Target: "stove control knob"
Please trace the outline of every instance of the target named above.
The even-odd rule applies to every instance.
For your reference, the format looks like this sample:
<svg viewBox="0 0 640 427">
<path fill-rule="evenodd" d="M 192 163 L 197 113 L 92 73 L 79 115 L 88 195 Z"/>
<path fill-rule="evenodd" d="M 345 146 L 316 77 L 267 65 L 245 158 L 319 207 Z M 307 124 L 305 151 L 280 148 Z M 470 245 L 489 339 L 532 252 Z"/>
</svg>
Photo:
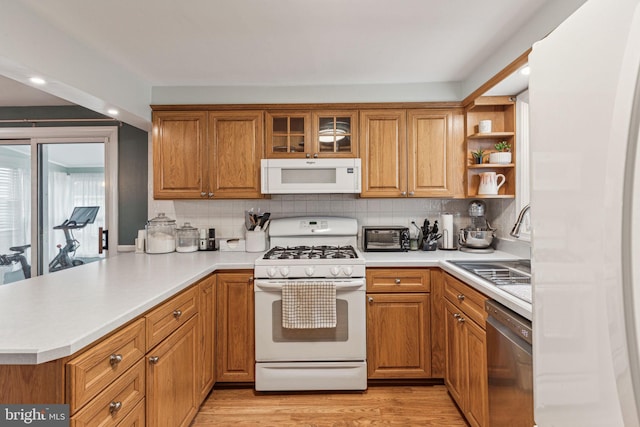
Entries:
<svg viewBox="0 0 640 427">
<path fill-rule="evenodd" d="M 315 272 L 315 268 L 313 267 L 306 267 L 305 270 L 305 274 L 310 277 L 313 276 L 314 272 Z"/>
<path fill-rule="evenodd" d="M 347 267 L 343 267 L 343 271 L 346 276 L 351 276 L 353 273 L 353 267 L 351 266 L 345 266 Z"/>
<path fill-rule="evenodd" d="M 287 277 L 289 275 L 289 271 L 290 272 L 288 267 L 281 267 L 279 271 L 282 276 L 283 277 Z"/>
<path fill-rule="evenodd" d="M 336 266 L 332 267 L 331 266 L 330 273 L 334 276 L 338 276 L 340 272 L 340 267 Z"/>
<path fill-rule="evenodd" d="M 270 278 L 271 278 L 275 277 L 277 273 L 277 269 L 274 267 L 270 267 L 267 269 L 267 273 Z"/>
</svg>

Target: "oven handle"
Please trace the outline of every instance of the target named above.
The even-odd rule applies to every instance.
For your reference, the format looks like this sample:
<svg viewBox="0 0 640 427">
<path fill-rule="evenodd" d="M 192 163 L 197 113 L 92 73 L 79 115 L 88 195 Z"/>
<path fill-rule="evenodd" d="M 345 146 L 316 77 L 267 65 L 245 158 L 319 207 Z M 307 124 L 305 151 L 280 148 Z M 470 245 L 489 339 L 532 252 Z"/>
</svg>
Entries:
<svg viewBox="0 0 640 427">
<path fill-rule="evenodd" d="M 355 290 L 366 287 L 366 279 L 330 279 L 326 280 L 318 279 L 299 279 L 281 280 L 259 279 L 255 279 L 253 288 L 267 291 L 272 290 L 281 291 L 284 283 L 290 283 L 294 281 L 311 282 L 317 282 L 328 281 L 335 282 L 337 291 L 350 290 Z"/>
</svg>

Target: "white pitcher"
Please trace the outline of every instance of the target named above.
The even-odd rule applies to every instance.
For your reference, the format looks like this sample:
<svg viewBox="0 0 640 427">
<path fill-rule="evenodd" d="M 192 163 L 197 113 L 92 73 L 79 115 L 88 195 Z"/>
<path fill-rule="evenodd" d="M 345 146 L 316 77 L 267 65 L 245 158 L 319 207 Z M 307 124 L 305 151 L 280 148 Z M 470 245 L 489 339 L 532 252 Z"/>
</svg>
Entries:
<svg viewBox="0 0 640 427">
<path fill-rule="evenodd" d="M 501 174 L 497 174 L 494 172 L 483 172 L 479 174 L 480 181 L 478 191 L 478 195 L 497 195 L 500 187 L 504 184 L 505 180 L 505 176 Z"/>
</svg>

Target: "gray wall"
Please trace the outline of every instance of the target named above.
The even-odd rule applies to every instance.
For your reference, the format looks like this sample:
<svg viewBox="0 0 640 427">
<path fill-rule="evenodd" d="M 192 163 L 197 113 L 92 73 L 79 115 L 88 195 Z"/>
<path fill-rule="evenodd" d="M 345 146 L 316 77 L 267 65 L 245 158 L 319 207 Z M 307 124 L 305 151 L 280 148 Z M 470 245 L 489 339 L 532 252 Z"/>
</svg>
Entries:
<svg viewBox="0 0 640 427">
<path fill-rule="evenodd" d="M 118 220 L 119 224 L 118 239 L 120 245 L 133 245 L 138 229 L 144 228 L 147 219 L 148 165 L 147 159 L 148 151 L 148 133 L 135 127 L 125 124 L 119 127 L 118 134 L 119 143 L 118 148 Z M 95 112 L 79 106 L 49 106 L 45 107 L 0 107 L 0 120 L 45 119 L 76 119 L 109 118 Z M 71 122 L 37 123 L 36 127 L 77 126 L 96 126 L 115 125 L 119 122 L 92 122 Z M 0 123 L 1 127 L 31 127 L 32 123 Z"/>
</svg>

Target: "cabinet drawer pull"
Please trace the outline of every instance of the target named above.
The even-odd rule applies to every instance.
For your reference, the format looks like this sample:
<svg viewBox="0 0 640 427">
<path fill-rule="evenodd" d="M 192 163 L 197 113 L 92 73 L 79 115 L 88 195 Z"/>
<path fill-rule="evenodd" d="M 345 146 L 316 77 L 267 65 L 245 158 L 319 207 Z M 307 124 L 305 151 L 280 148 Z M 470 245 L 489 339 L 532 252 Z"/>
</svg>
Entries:
<svg viewBox="0 0 640 427">
<path fill-rule="evenodd" d="M 159 357 L 157 356 L 153 356 L 149 357 L 149 362 L 152 364 L 157 364 L 159 360 Z"/>
<path fill-rule="evenodd" d="M 112 367 L 116 366 L 118 364 L 123 360 L 123 356 L 120 354 L 111 354 L 109 360 Z"/>
<path fill-rule="evenodd" d="M 179 319 L 181 316 L 182 315 L 182 311 L 180 310 L 174 310 L 173 315 L 176 319 Z"/>
<path fill-rule="evenodd" d="M 459 301 L 463 301 L 465 298 L 464 294 L 459 294 L 458 293 L 457 298 Z"/>
<path fill-rule="evenodd" d="M 401 279 L 397 278 L 396 277 L 395 282 L 396 284 L 400 284 L 401 283 Z"/>
<path fill-rule="evenodd" d="M 109 406 L 109 410 L 111 414 L 114 414 L 119 411 L 122 407 L 122 403 L 119 401 L 112 401 Z"/>
</svg>

